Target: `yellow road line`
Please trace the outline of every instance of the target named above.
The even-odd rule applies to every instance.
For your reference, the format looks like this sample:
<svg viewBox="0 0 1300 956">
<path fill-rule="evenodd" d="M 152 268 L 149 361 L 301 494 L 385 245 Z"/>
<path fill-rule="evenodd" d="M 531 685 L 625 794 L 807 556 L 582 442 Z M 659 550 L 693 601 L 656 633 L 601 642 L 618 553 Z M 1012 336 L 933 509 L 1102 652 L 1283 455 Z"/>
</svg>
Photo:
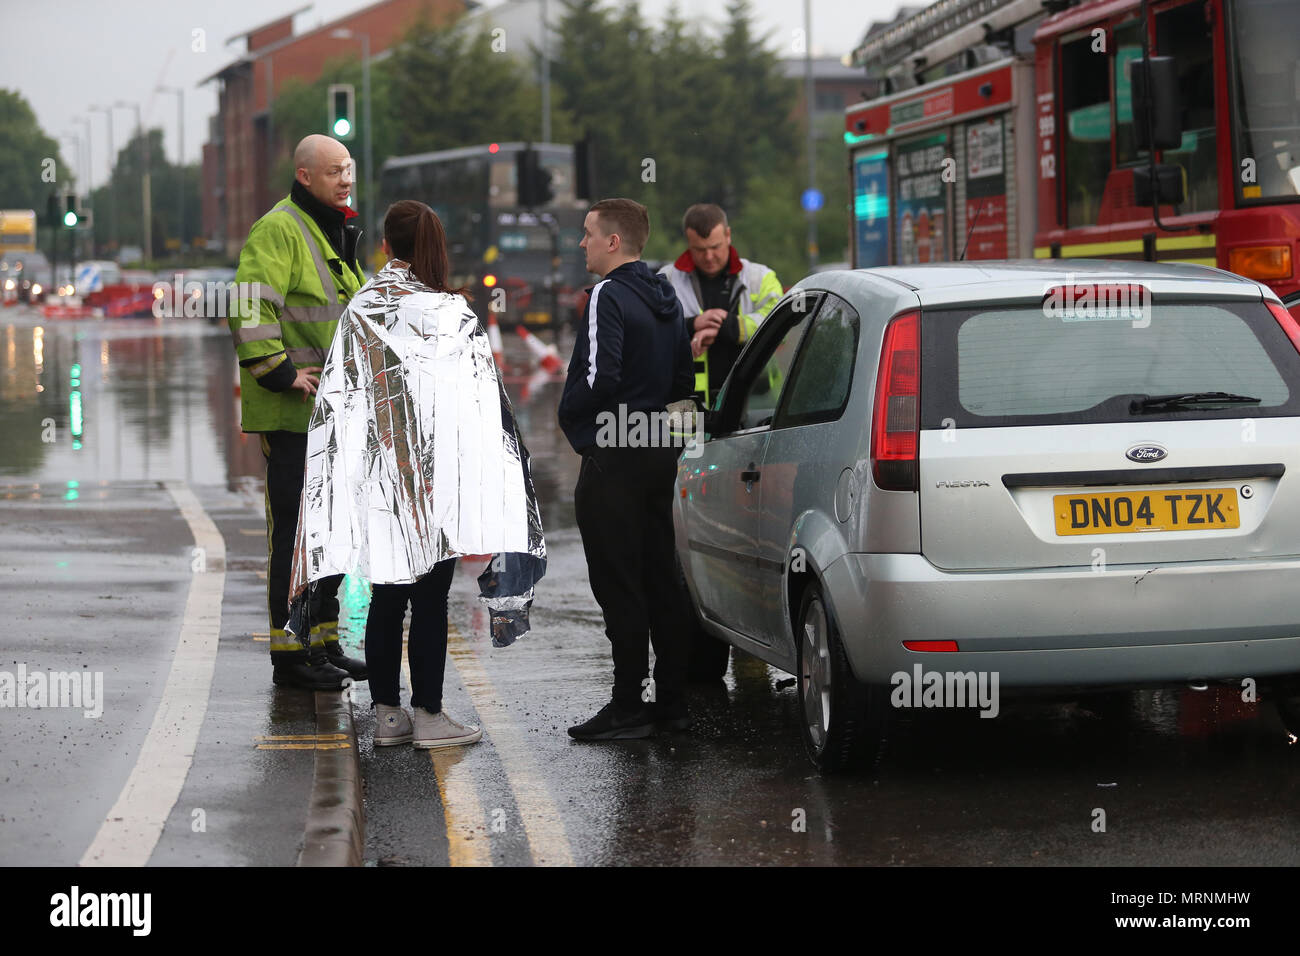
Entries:
<svg viewBox="0 0 1300 956">
<path fill-rule="evenodd" d="M 348 735 L 340 733 L 332 734 L 302 734 L 280 735 L 260 735 L 253 738 L 257 741 L 331 741 L 348 740 Z"/>
<path fill-rule="evenodd" d="M 573 866 L 573 859 L 561 816 L 537 768 L 533 748 L 520 730 L 494 687 L 473 647 L 463 638 L 457 628 L 449 623 L 448 653 L 474 703 L 486 735 L 490 736 L 497 756 L 504 769 L 522 819 L 535 865 Z"/>
<path fill-rule="evenodd" d="M 268 750 L 327 750 L 350 749 L 350 742 L 331 742 L 258 744 L 255 749 Z"/>
<path fill-rule="evenodd" d="M 239 533 L 247 536 L 264 537 L 266 534 L 265 527 L 257 529 L 247 528 L 239 528 Z"/>
<path fill-rule="evenodd" d="M 490 848 L 482 809 L 473 780 L 466 768 L 457 767 L 464 755 L 464 747 L 456 747 L 429 751 L 443 810 L 450 866 L 491 866 Z M 408 640 L 404 639 L 401 665 L 408 689 L 412 686 L 406 649 Z M 479 833 L 475 832 L 477 822 Z"/>
</svg>

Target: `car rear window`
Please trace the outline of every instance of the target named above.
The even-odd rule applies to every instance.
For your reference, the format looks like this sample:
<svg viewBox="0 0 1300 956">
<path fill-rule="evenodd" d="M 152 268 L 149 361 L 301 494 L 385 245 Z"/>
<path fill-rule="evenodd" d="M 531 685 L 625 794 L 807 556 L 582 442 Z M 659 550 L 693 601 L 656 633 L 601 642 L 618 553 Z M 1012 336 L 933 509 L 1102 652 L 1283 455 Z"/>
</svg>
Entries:
<svg viewBox="0 0 1300 956">
<path fill-rule="evenodd" d="M 1300 415 L 1300 356 L 1264 303 L 1210 303 L 1202 302 L 1157 302 L 1142 319 L 1093 318 L 1073 321 L 1035 306 L 923 313 L 922 322 L 922 428 L 942 428 L 946 418 L 967 427 L 1004 425 L 1133 421 L 1130 404 L 1135 396 L 1222 392 L 1259 398 L 1261 403 L 1212 408 L 1172 409 L 1141 415 L 1147 419 L 1221 418 Z"/>
</svg>

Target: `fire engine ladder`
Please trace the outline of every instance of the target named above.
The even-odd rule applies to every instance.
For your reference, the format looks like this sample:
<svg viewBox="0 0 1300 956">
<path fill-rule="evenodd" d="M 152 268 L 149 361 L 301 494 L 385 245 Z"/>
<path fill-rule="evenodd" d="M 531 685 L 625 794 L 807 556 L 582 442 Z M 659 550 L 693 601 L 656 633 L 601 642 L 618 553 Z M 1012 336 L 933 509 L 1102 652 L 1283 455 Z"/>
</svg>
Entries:
<svg viewBox="0 0 1300 956">
<path fill-rule="evenodd" d="M 853 63 L 867 67 L 869 73 L 880 75 L 903 62 L 914 66 L 935 66 L 966 49 L 983 43 L 987 31 L 995 32 L 1029 19 L 1044 12 L 1044 0 L 940 0 L 899 23 L 869 36 L 853 53 Z"/>
</svg>

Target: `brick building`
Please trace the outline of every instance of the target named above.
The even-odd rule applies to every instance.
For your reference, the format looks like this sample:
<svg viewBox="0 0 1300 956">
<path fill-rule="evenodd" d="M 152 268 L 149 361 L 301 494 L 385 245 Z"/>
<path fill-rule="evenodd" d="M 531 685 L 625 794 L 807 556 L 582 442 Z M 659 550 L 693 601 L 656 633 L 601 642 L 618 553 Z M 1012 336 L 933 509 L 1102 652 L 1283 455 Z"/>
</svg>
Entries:
<svg viewBox="0 0 1300 956">
<path fill-rule="evenodd" d="M 360 42 L 330 35 L 340 29 L 368 35 L 371 61 L 382 57 L 425 12 L 437 23 L 456 18 L 470 5 L 462 0 L 382 0 L 301 34 L 294 34 L 294 17 L 309 9 L 307 5 L 234 37 L 229 42 L 243 41 L 246 50 L 240 57 L 204 81 L 219 83 L 218 113 L 210 119 L 209 138 L 202 151 L 202 233 L 233 257 L 242 245 L 252 223 L 287 191 L 288 184 L 268 181 L 270 168 L 295 145 L 276 138 L 268 107 L 283 84 L 292 77 L 307 83 L 317 80 L 326 61 L 353 52 L 360 58 Z M 360 139 L 351 148 L 360 154 Z"/>
</svg>

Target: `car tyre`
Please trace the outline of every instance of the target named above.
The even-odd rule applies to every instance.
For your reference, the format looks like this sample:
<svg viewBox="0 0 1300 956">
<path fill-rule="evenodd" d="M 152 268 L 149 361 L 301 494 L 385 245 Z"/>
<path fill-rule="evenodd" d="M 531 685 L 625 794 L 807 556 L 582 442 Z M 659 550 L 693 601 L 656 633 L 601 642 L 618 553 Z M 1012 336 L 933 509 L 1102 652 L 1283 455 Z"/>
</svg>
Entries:
<svg viewBox="0 0 1300 956">
<path fill-rule="evenodd" d="M 796 686 L 801 733 L 808 756 L 820 771 L 832 773 L 874 766 L 883 754 L 889 715 L 887 688 L 863 684 L 853 675 L 835 621 L 818 583 L 814 581 L 803 590 L 796 634 L 797 657 Z"/>
<path fill-rule="evenodd" d="M 681 599 L 685 607 L 689 632 L 689 654 L 687 668 L 687 679 L 693 683 L 710 683 L 720 681 L 725 677 L 730 661 L 731 645 L 714 637 L 704 629 L 686 583 L 681 564 L 677 561 L 676 568 Z"/>
</svg>

